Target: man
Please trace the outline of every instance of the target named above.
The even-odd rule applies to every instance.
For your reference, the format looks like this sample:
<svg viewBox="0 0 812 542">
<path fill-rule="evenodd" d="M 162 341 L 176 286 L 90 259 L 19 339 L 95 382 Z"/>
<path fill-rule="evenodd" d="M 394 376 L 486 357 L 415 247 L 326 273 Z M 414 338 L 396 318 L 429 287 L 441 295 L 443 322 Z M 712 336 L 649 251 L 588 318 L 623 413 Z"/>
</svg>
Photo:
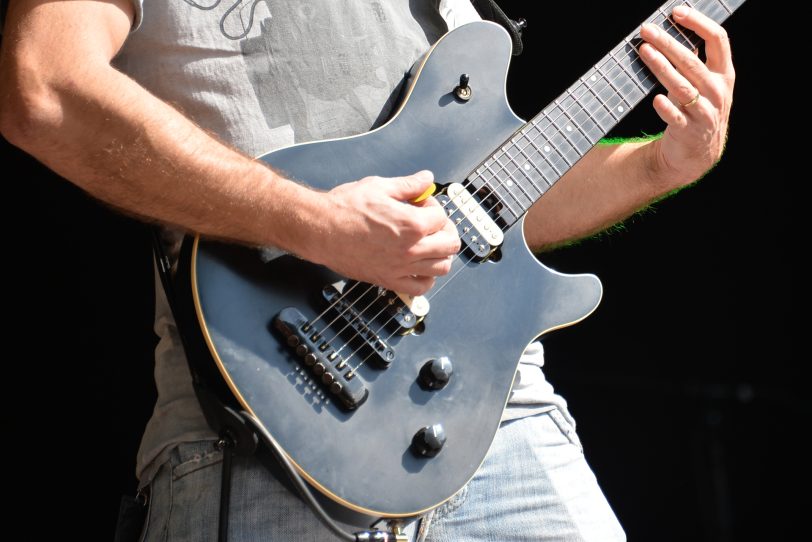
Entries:
<svg viewBox="0 0 812 542">
<path fill-rule="evenodd" d="M 382 122 L 392 107 L 404 72 L 446 29 L 477 18 L 470 5 L 460 0 L 422 3 L 405 1 L 202 3 L 191 0 L 141 3 L 129 0 L 65 1 L 17 0 L 8 10 L 0 68 L 3 93 L 0 126 L 4 136 L 92 195 L 125 212 L 180 229 L 255 246 L 275 246 L 354 278 L 415 295 L 430 290 L 435 277 L 445 274 L 460 245 L 455 230 L 435 201 L 409 205 L 432 184 L 430 171 L 395 179 L 366 178 L 322 194 L 295 183 L 250 158 L 290 143 L 361 133 Z M 537 251 L 602 230 L 657 198 L 700 177 L 722 154 L 735 76 L 725 31 L 693 9 L 674 9 L 675 20 L 706 39 L 706 64 L 663 32 L 644 27 L 641 56 L 669 92 L 654 98 L 655 110 L 668 125 L 662 138 L 648 142 L 596 147 L 529 211 L 525 236 Z M 541 345 L 534 343 L 525 354 L 510 403 L 488 459 L 468 486 L 419 525 L 419 536 L 430 540 L 479 539 L 620 540 L 624 535 L 586 464 L 565 405 L 543 378 Z M 216 531 L 221 455 L 212 445 L 213 436 L 197 408 L 171 316 L 160 290 L 155 329 L 162 338 L 155 355 L 159 400 L 139 451 L 138 475 L 151 500 L 145 539 L 198 540 Z M 253 460 L 236 465 L 230 520 L 232 540 L 267 538 L 289 540 L 323 537 L 325 532 L 308 511 Z"/>
</svg>

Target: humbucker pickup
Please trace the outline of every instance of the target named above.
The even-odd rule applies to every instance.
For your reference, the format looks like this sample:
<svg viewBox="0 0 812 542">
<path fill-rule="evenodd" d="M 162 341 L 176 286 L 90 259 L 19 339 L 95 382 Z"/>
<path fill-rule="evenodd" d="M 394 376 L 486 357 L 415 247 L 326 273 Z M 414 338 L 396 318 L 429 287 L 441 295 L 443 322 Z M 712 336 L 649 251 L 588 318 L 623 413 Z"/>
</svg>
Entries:
<svg viewBox="0 0 812 542">
<path fill-rule="evenodd" d="M 485 259 L 497 247 L 503 243 L 504 235 L 501 229 L 473 195 L 461 183 L 452 183 L 446 188 L 445 192 L 437 197 L 450 219 L 457 227 L 459 236 L 465 247 L 480 259 Z"/>
</svg>

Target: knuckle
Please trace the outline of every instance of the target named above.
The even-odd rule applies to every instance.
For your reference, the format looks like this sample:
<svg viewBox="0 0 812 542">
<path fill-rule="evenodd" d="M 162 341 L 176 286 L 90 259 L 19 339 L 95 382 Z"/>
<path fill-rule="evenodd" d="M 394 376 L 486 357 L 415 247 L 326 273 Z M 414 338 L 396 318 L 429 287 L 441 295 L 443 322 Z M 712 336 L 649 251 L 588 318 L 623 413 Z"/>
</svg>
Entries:
<svg viewBox="0 0 812 542">
<path fill-rule="evenodd" d="M 725 28 L 717 25 L 715 29 L 713 30 L 712 35 L 713 38 L 720 41 L 728 39 L 728 34 Z"/>
<path fill-rule="evenodd" d="M 695 90 L 688 82 L 682 82 L 675 91 L 679 94 L 684 98 L 683 102 L 689 101 L 695 97 Z"/>
<path fill-rule="evenodd" d="M 438 267 L 439 274 L 441 275 L 445 275 L 449 273 L 451 269 L 452 265 L 452 263 L 450 259 L 446 259 L 446 260 L 440 263 Z"/>
</svg>

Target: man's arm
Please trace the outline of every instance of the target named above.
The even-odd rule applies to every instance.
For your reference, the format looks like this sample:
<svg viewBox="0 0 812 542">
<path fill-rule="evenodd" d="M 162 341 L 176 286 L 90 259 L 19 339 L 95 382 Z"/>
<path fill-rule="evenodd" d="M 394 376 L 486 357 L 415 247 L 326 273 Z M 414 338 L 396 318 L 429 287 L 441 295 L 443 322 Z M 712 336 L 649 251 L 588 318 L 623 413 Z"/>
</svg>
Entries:
<svg viewBox="0 0 812 542">
<path fill-rule="evenodd" d="M 211 137 L 189 120 L 109 64 L 128 35 L 132 22 L 132 7 L 127 0 L 93 1 L 16 0 L 9 8 L 0 59 L 0 128 L 5 137 L 98 199 L 127 212 L 206 235 L 258 246 L 274 245 L 349 276 L 407 293 L 421 294 L 431 286 L 433 278 L 450 270 L 450 257 L 460 247 L 455 228 L 432 197 L 420 206 L 407 203 L 430 187 L 432 176 L 426 172 L 394 180 L 369 178 L 323 193 L 298 185 Z"/>
<path fill-rule="evenodd" d="M 674 19 L 681 25 L 696 32 L 705 41 L 706 63 L 667 34 L 650 26 L 644 27 L 640 35 L 646 42 L 640 49 L 641 57 L 668 92 L 668 96 L 656 95 L 653 102 L 656 112 L 668 125 L 662 137 L 648 142 L 596 146 L 567 173 L 528 213 L 525 232 L 529 245 L 535 250 L 542 250 L 595 233 L 623 219 L 658 198 L 696 180 L 715 164 L 722 154 L 727 130 L 735 77 L 729 42 L 723 28 L 697 11 L 682 6 L 674 9 Z"/>
</svg>

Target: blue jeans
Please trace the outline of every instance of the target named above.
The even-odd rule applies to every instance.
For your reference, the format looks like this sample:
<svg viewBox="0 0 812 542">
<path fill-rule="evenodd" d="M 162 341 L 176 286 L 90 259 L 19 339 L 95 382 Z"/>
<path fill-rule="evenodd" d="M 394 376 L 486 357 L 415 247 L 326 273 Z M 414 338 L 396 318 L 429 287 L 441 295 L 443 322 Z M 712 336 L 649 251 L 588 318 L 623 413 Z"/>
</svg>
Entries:
<svg viewBox="0 0 812 542">
<path fill-rule="evenodd" d="M 553 410 L 503 423 L 481 468 L 465 488 L 430 514 L 409 526 L 408 532 L 419 542 L 472 541 L 501 541 L 612 542 L 625 540 L 625 535 L 584 458 L 577 434 L 559 410 Z M 161 468 L 150 486 L 149 512 L 142 539 L 146 542 L 215 541 L 217 537 L 218 513 L 222 454 L 208 441 L 180 445 Z M 228 539 L 232 542 L 275 541 L 321 541 L 335 538 L 300 500 L 292 495 L 255 459 L 234 458 Z M 359 530 L 348 526 L 347 531 Z"/>
</svg>

